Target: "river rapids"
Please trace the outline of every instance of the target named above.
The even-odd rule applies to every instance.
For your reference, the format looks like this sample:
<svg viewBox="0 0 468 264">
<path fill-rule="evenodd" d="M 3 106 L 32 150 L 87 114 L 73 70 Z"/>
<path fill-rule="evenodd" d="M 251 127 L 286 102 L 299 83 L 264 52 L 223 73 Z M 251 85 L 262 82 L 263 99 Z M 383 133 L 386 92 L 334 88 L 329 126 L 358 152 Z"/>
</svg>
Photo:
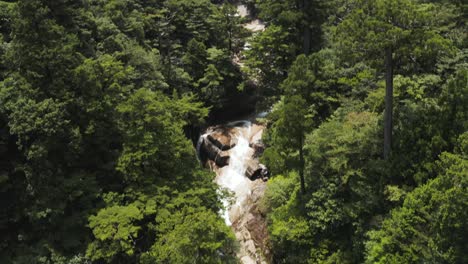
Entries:
<svg viewBox="0 0 468 264">
<path fill-rule="evenodd" d="M 266 187 L 266 182 L 261 178 L 249 177 L 249 168 L 254 164 L 258 165 L 258 160 L 256 151 L 254 146 L 260 142 L 264 126 L 253 124 L 249 121 L 238 121 L 222 126 L 224 142 L 229 141 L 229 145 L 234 146 L 226 151 L 225 155 L 229 155 L 229 161 L 227 165 L 223 166 L 218 166 L 212 161 L 208 160 L 207 164 L 216 174 L 215 181 L 219 187 L 219 192 L 227 190 L 233 195 L 222 200 L 225 209 L 219 213 L 224 218 L 226 225 L 230 226 L 234 232 L 239 243 L 239 249 L 237 256 L 242 264 L 264 264 L 269 263 L 268 259 L 269 251 L 267 246 L 268 236 L 265 217 L 258 209 L 258 205 Z M 201 139 L 206 140 L 208 136 L 215 138 L 220 135 L 216 133 L 216 129 L 220 130 L 220 126 L 213 128 L 209 128 L 205 134 L 201 136 Z M 200 151 L 201 146 L 200 140 L 198 150 Z"/>
</svg>

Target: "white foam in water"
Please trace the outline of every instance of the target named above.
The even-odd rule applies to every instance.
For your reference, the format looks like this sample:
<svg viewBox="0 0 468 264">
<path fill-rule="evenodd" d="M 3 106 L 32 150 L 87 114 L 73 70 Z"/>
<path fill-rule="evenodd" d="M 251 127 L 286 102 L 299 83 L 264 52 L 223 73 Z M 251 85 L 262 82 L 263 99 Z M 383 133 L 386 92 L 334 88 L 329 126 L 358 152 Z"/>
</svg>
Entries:
<svg viewBox="0 0 468 264">
<path fill-rule="evenodd" d="M 231 219 L 230 212 L 234 212 L 237 210 L 242 210 L 243 204 L 248 197 L 250 196 L 251 192 L 250 180 L 245 176 L 246 166 L 246 161 L 250 149 L 249 144 L 248 137 L 250 133 L 250 123 L 248 127 L 243 129 L 241 128 L 238 129 L 239 132 L 237 136 L 237 143 L 235 147 L 231 149 L 229 165 L 223 168 L 216 180 L 217 184 L 223 188 L 226 188 L 235 193 L 235 204 L 220 213 L 229 227 L 235 219 Z M 227 200 L 222 200 L 223 204 L 226 208 L 229 202 Z"/>
<path fill-rule="evenodd" d="M 200 161 L 201 160 L 200 151 L 201 145 L 203 142 L 203 140 L 205 140 L 208 134 L 205 134 L 201 136 L 200 137 L 197 143 L 196 150 L 197 157 Z"/>
</svg>

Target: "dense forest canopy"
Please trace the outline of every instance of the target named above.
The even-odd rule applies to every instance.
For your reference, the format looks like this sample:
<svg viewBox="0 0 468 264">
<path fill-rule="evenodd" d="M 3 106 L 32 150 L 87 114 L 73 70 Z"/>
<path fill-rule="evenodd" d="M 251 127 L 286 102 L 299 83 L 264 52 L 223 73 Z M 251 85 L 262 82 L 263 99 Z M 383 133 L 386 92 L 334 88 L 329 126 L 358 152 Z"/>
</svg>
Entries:
<svg viewBox="0 0 468 264">
<path fill-rule="evenodd" d="M 253 111 L 270 111 L 264 121 L 268 125 L 263 140 L 267 147 L 261 159 L 273 173 L 259 210 L 267 217 L 273 263 L 468 263 L 468 4 L 461 0 L 258 0 L 231 1 L 184 0 L 4 0 L 0 2 L 0 263 L 76 263 L 238 263 L 236 238 L 219 214 L 224 195 L 213 182 L 214 174 L 198 163 L 193 142 L 202 128 Z M 266 24 L 265 30 L 253 33 L 242 26 L 256 17 Z M 249 8 L 250 17 L 239 17 L 236 6 L 241 2 Z"/>
</svg>

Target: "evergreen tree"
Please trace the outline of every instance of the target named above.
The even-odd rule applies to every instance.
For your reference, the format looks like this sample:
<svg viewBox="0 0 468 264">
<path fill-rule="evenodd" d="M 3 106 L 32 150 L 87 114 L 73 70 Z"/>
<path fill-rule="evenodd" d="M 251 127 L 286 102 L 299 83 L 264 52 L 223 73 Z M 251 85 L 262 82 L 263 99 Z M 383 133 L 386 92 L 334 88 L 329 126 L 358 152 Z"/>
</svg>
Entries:
<svg viewBox="0 0 468 264">
<path fill-rule="evenodd" d="M 360 0 L 356 2 L 357 7 L 336 27 L 337 43 L 344 56 L 351 56 L 354 61 L 363 58 L 375 61 L 381 65 L 383 60 L 384 62 L 386 84 L 384 130 L 384 157 L 388 158 L 391 152 L 392 144 L 393 116 L 393 88 L 394 70 L 406 63 L 411 63 L 414 68 L 420 64 L 431 65 L 429 58 L 436 59 L 449 49 L 450 43 L 439 35 L 431 17 L 432 11 L 435 7 L 430 4 L 420 4 L 412 0 L 385 1 L 387 0 L 375 1 Z"/>
</svg>

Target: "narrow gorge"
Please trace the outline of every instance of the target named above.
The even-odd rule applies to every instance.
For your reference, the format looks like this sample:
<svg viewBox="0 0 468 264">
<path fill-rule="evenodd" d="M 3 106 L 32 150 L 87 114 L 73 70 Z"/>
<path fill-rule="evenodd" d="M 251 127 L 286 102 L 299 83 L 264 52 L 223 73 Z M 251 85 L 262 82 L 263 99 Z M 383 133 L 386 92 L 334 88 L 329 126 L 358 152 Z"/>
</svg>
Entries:
<svg viewBox="0 0 468 264">
<path fill-rule="evenodd" d="M 268 246 L 268 235 L 265 216 L 261 214 L 258 208 L 260 200 L 264 193 L 269 174 L 267 168 L 259 162 L 258 158 L 263 151 L 264 147 L 261 141 L 261 137 L 265 126 L 253 121 L 237 121 L 222 125 L 211 127 L 199 139 L 197 148 L 201 161 L 216 173 L 215 181 L 219 187 L 219 191 L 230 193 L 223 201 L 225 210 L 219 213 L 223 216 L 227 225 L 232 227 L 240 246 L 237 255 L 242 264 L 269 263 L 270 256 Z"/>
<path fill-rule="evenodd" d="M 207 128 L 204 134 L 200 136 L 197 145 L 197 153 L 202 163 L 216 173 L 215 181 L 219 187 L 218 191 L 220 195 L 225 195 L 223 199 L 224 210 L 220 212 L 227 225 L 231 227 L 240 245 L 236 255 L 242 264 L 266 264 L 272 262 L 268 241 L 268 234 L 266 216 L 262 214 L 258 208 L 265 191 L 269 173 L 268 169 L 258 161 L 265 148 L 261 140 L 265 125 L 257 121 L 257 117 L 263 117 L 261 114 L 247 119 L 214 126 Z M 245 18 L 249 17 L 249 21 L 242 26 L 253 33 L 263 31 L 265 26 L 261 20 L 250 16 L 247 6 L 238 2 L 237 7 L 237 12 L 240 17 Z M 233 62 L 243 68 L 242 54 L 237 54 Z M 244 50 L 248 50 L 251 46 L 247 41 L 244 46 Z"/>
</svg>

